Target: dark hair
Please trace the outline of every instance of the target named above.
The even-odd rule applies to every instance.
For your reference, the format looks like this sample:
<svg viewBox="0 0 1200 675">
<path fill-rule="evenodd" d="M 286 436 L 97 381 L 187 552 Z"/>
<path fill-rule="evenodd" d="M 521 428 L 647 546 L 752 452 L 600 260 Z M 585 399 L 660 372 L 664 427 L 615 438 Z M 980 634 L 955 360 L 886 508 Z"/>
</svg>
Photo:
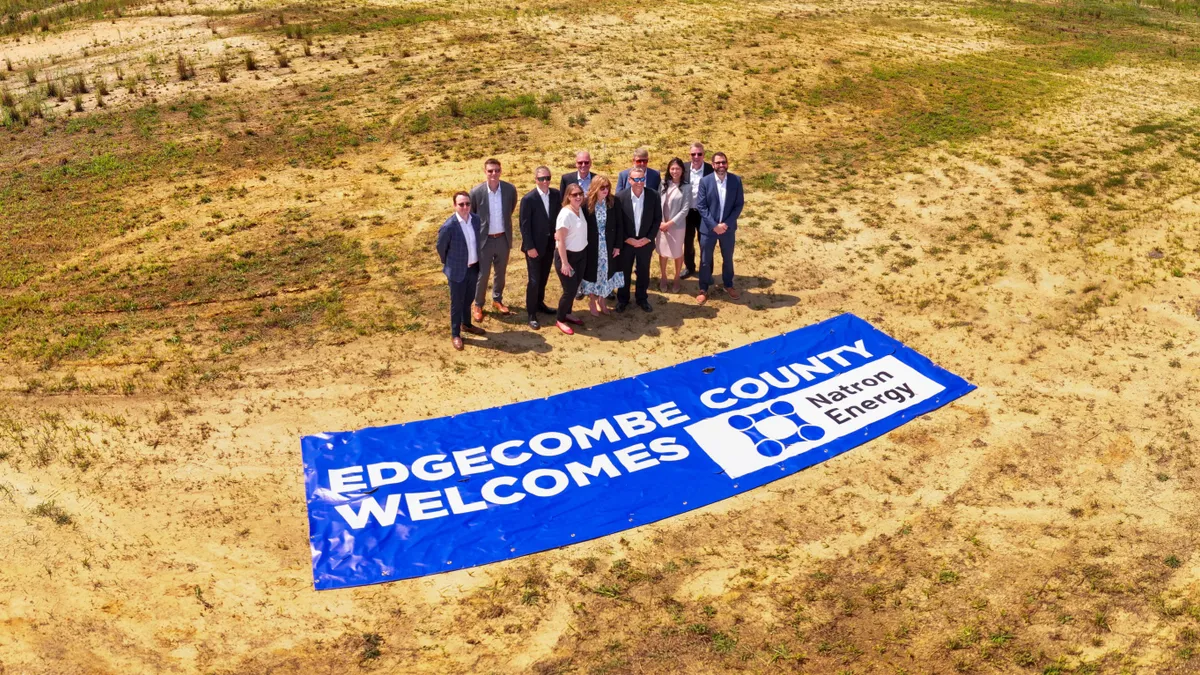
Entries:
<svg viewBox="0 0 1200 675">
<path fill-rule="evenodd" d="M 488 158 L 484 163 L 485 170 L 489 166 L 494 165 L 501 168 L 501 163 L 498 159 L 492 158 Z"/>
<path fill-rule="evenodd" d="M 674 165 L 678 164 L 681 169 L 681 175 L 680 184 L 690 184 L 690 171 L 683 161 L 677 157 L 673 157 L 668 163 L 662 173 L 662 178 L 664 185 L 671 180 L 670 175 L 670 168 Z"/>
<path fill-rule="evenodd" d="M 459 191 L 454 193 L 452 197 L 452 203 L 457 207 L 457 200 L 459 196 L 466 196 L 470 201 L 470 196 L 468 192 L 464 191 Z"/>
<path fill-rule="evenodd" d="M 726 154 L 723 152 L 714 152 L 711 159 L 715 161 L 718 156 L 722 157 L 723 158 L 728 162 L 728 158 Z"/>
</svg>

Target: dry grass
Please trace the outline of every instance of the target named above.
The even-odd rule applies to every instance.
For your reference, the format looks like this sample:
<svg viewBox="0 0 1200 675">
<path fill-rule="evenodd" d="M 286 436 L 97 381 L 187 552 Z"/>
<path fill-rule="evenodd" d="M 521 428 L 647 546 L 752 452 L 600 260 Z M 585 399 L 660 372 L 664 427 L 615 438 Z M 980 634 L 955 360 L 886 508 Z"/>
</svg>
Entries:
<svg viewBox="0 0 1200 675">
<path fill-rule="evenodd" d="M 1195 3 L 795 3 L 523 4 L 518 9 L 472 3 L 383 6 L 49 3 L 7 5 L 0 93 L 0 530 L 11 545 L 0 568 L 0 662 L 15 672 L 611 672 L 1190 672 L 1200 627 L 1196 553 L 1196 340 L 1200 290 L 1200 97 Z M 593 542 L 461 573 L 324 594 L 312 592 L 297 436 L 446 415 L 626 377 L 811 323 L 851 310 L 980 385 L 971 396 L 844 456 L 719 505 Z M 454 191 L 479 182 L 482 159 L 495 154 L 523 193 L 537 164 L 568 171 L 576 148 L 591 148 L 599 171 L 615 176 L 635 146 L 649 145 L 656 167 L 698 138 L 729 155 L 750 189 L 739 241 L 739 276 L 748 298 L 699 308 L 673 293 L 655 299 L 656 314 L 595 323 L 573 341 L 489 317 L 490 349 L 448 350 L 445 289 L 431 244 Z M 508 296 L 519 306 L 524 269 L 513 265 Z"/>
</svg>

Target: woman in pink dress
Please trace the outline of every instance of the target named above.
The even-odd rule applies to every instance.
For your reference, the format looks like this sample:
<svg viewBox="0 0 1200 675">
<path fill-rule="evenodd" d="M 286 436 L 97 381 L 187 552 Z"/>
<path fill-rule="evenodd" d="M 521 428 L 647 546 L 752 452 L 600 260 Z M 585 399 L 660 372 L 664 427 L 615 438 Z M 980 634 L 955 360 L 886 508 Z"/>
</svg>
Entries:
<svg viewBox="0 0 1200 675">
<path fill-rule="evenodd" d="M 661 193 L 661 198 L 663 218 L 656 241 L 656 249 L 660 257 L 660 276 L 659 291 L 667 292 L 667 259 L 674 260 L 674 277 L 672 287 L 673 292 L 681 292 L 680 274 L 682 269 L 687 215 L 690 208 L 692 191 L 687 181 L 687 172 L 682 161 L 678 158 L 672 158 L 663 173 L 664 181 Z"/>
</svg>

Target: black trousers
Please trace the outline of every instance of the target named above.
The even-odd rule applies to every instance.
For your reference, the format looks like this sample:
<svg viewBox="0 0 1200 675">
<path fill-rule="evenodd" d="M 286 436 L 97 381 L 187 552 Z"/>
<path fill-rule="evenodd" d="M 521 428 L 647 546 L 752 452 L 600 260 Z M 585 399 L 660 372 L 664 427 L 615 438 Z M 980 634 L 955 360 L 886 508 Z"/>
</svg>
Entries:
<svg viewBox="0 0 1200 675">
<path fill-rule="evenodd" d="M 558 304 L 556 317 L 557 321 L 565 321 L 567 316 L 572 310 L 576 295 L 582 281 L 583 268 L 586 257 L 586 250 L 567 252 L 567 261 L 572 268 L 572 276 L 567 276 L 562 273 L 561 262 L 556 251 L 555 256 L 555 268 L 562 286 L 562 294 Z"/>
<path fill-rule="evenodd" d="M 537 258 L 530 258 L 527 253 L 525 257 L 527 266 L 528 278 L 526 293 L 526 306 L 529 319 L 534 320 L 540 307 L 544 306 L 545 293 L 554 258 L 554 238 L 547 238 L 543 245 L 534 249 L 537 253 Z"/>
<path fill-rule="evenodd" d="M 479 264 L 477 263 L 468 267 L 467 273 L 461 282 L 449 281 L 452 337 L 461 337 L 461 325 L 471 326 L 471 305 L 474 298 L 479 276 Z"/>
<path fill-rule="evenodd" d="M 690 209 L 686 217 L 685 241 L 684 246 L 684 265 L 686 270 L 695 273 L 698 271 L 696 260 L 697 249 L 696 244 L 698 237 L 701 220 L 701 215 L 697 209 Z"/>
<path fill-rule="evenodd" d="M 618 304 L 627 304 L 630 299 L 630 287 L 632 283 L 632 272 L 636 271 L 637 275 L 635 290 L 635 300 L 639 303 L 647 300 L 650 277 L 650 271 L 652 256 L 655 249 L 653 241 L 639 249 L 627 244 L 623 244 L 620 258 L 625 279 L 623 287 L 618 290 Z"/>
</svg>

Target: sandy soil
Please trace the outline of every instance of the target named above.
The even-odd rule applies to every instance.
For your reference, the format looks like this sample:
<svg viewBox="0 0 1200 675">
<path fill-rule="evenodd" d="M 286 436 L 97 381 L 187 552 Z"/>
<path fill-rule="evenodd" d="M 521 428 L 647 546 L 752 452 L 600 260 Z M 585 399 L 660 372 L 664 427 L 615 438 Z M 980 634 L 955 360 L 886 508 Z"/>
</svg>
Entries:
<svg viewBox="0 0 1200 675">
<path fill-rule="evenodd" d="M 693 135 L 730 154 L 735 173 L 777 172 L 785 189 L 749 191 L 737 272 L 746 298 L 697 307 L 687 294 L 652 294 L 656 313 L 596 321 L 575 338 L 490 316 L 486 343 L 455 353 L 441 327 L 444 301 L 437 300 L 414 332 L 363 334 L 321 330 L 221 358 L 209 344 L 166 344 L 178 325 L 213 326 L 253 304 L 243 299 L 154 310 L 158 325 L 119 339 L 109 352 L 51 368 L 7 354 L 0 375 L 0 530 L 8 543 L 0 570 L 0 673 L 521 672 L 1191 672 L 1200 609 L 1200 560 L 1196 556 L 1197 331 L 1200 326 L 1200 170 L 1175 148 L 1191 141 L 1199 100 L 1194 67 L 1130 62 L 1060 74 L 1071 86 L 992 134 L 912 150 L 833 181 L 813 148 L 870 117 L 798 108 L 768 122 L 706 120 L 650 129 L 626 110 L 645 101 L 652 78 L 620 72 L 621 48 L 649 26 L 675 36 L 711 23 L 732 30 L 784 13 L 806 31 L 739 52 L 744 65 L 796 64 L 768 87 L 723 68 L 709 51 L 688 82 L 727 82 L 738 100 L 786 82 L 811 85 L 892 53 L 900 64 L 1022 49 L 1005 28 L 956 14 L 952 5 L 751 3 L 743 16 L 727 5 L 612 10 L 580 18 L 551 8 L 512 20 L 522 34 L 553 31 L 543 51 L 519 51 L 494 16 L 409 27 L 408 58 L 386 34 L 318 42 L 334 58 L 294 58 L 292 68 L 235 73 L 235 96 L 263 96 L 402 61 L 419 80 L 435 76 L 448 44 L 467 60 L 501 50 L 493 70 L 373 111 L 397 123 L 488 80 L 607 91 L 585 130 L 564 124 L 584 102 L 554 110 L 549 124 L 503 121 L 526 132 L 523 149 L 497 152 L 522 194 L 537 163 L 567 171 L 574 147 L 591 147 L 602 172 L 616 175 L 632 146 L 648 143 L 656 159 L 683 152 Z M 610 381 L 758 340 L 849 310 L 979 386 L 961 400 L 831 461 L 746 494 L 654 525 L 484 568 L 343 591 L 313 592 L 299 451 L 301 435 L 454 414 Z M 310 232 L 339 231 L 414 254 L 446 215 L 449 193 L 479 180 L 482 153 L 505 144 L 486 127 L 460 132 L 483 150 L 441 156 L 405 137 L 359 148 L 327 166 L 247 165 L 185 181 L 213 193 L 245 186 L 208 207 L 174 197 L 177 183 L 164 177 L 127 190 L 191 236 L 233 216 L 273 223 L 292 206 L 308 209 Z M 0 42 L 0 53 L 24 64 L 64 53 L 62 68 L 145 70 L 147 54 L 188 50 L 202 67 L 197 82 L 148 82 L 146 95 L 165 103 L 228 94 L 206 69 L 224 49 L 268 51 L 281 40 L 245 29 L 248 19 L 191 16 L 137 17 L 82 26 L 46 39 Z M 62 268 L 98 259 L 115 268 L 179 255 L 176 241 L 132 231 L 58 261 Z M 377 267 L 347 301 L 360 312 L 403 293 L 440 293 L 439 265 L 429 256 L 403 286 Z M 70 377 L 85 383 L 133 377 L 140 385 L 133 395 L 29 392 L 29 381 Z M 1135 126 L 1166 120 L 1186 129 L 1183 140 L 1133 152 Z M 262 245 L 270 227 L 213 240 L 188 239 L 191 256 Z M 220 376 L 182 390 L 159 386 L 172 365 L 205 362 Z M 1104 177 L 1126 168 L 1128 182 L 1084 201 L 1062 186 Z M 598 45 L 608 76 L 583 76 L 579 44 Z M 684 78 L 680 51 L 655 57 L 655 68 Z M 60 525 L 36 511 L 50 501 L 71 518 Z M 133 110 L 143 96 L 120 93 L 110 106 Z M 619 599 L 593 592 L 611 582 L 625 586 Z M 524 270 L 513 265 L 509 288 L 523 290 Z M 528 73 L 548 57 L 563 61 L 540 75 Z M 813 236 L 836 223 L 845 237 Z M 712 632 L 736 639 L 727 651 Z M 325 286 L 292 294 L 315 298 Z"/>
</svg>

